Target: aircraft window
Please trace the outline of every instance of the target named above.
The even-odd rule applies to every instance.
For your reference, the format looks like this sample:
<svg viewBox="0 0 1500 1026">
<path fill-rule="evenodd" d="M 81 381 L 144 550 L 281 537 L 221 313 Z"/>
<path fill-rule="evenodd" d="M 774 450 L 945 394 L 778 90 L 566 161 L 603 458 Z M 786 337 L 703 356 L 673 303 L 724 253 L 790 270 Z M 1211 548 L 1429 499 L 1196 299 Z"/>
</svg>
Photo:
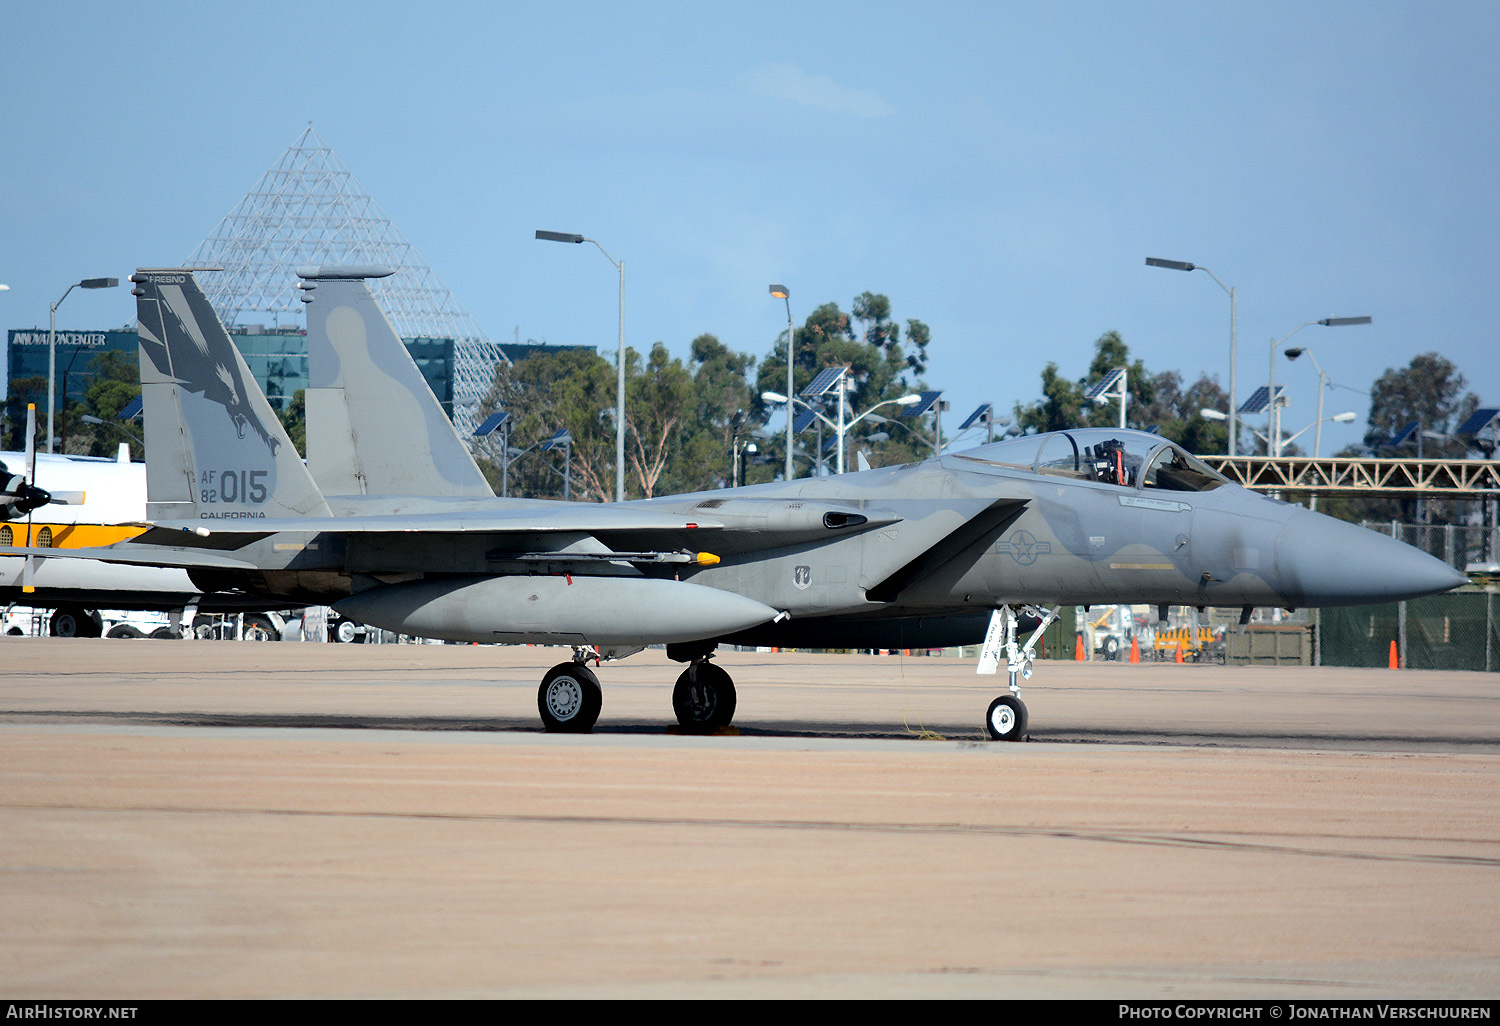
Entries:
<svg viewBox="0 0 1500 1026">
<path fill-rule="evenodd" d="M 0 526 L 0 546 L 9 547 L 13 546 L 13 532 L 9 525 Z"/>
<path fill-rule="evenodd" d="M 43 548 L 47 548 L 52 546 L 53 535 L 50 527 L 43 526 L 37 536 L 37 547 Z"/>
<path fill-rule="evenodd" d="M 1129 488 L 1140 486 L 1173 490 L 1209 490 L 1227 481 L 1208 466 L 1155 434 L 1127 429 L 1101 428 L 1081 428 L 1012 439 L 979 447 L 959 455 L 963 458 L 1054 476 L 1093 481 Z"/>
<path fill-rule="evenodd" d="M 1037 456 L 1036 469 L 1039 473 L 1053 475 L 1084 478 L 1089 476 L 1084 456 L 1077 443 L 1069 432 L 1058 432 L 1043 436 L 1045 440 Z"/>
<path fill-rule="evenodd" d="M 1165 445 L 1152 459 L 1147 469 L 1143 483 L 1143 487 L 1179 491 L 1208 491 L 1225 484 L 1228 480 L 1199 460 L 1173 445 Z"/>
<path fill-rule="evenodd" d="M 963 458 L 983 461 L 1016 469 L 1033 470 L 1038 450 L 1046 439 L 1054 437 L 1050 435 L 1030 435 L 984 445 L 960 454 Z"/>
</svg>

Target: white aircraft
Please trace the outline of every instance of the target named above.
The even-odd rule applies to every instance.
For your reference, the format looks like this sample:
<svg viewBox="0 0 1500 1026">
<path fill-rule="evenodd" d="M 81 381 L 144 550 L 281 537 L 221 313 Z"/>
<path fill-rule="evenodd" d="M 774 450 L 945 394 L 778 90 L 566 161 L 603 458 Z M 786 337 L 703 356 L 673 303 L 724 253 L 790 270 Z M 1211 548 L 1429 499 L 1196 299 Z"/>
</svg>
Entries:
<svg viewBox="0 0 1500 1026">
<path fill-rule="evenodd" d="M 16 514 L 0 526 L 0 547 L 77 548 L 111 544 L 137 536 L 143 529 L 146 490 L 144 464 L 129 462 L 128 447 L 122 444 L 118 459 L 52 454 L 0 453 L 8 472 L 32 478 L 23 485 L 69 500 L 65 505 L 53 500 Z M 52 610 L 49 633 L 62 636 L 99 636 L 103 626 L 98 610 L 177 610 L 194 604 L 200 593 L 184 569 L 113 565 L 85 560 L 34 560 L 29 568 L 25 557 L 0 555 L 0 604 Z"/>
</svg>

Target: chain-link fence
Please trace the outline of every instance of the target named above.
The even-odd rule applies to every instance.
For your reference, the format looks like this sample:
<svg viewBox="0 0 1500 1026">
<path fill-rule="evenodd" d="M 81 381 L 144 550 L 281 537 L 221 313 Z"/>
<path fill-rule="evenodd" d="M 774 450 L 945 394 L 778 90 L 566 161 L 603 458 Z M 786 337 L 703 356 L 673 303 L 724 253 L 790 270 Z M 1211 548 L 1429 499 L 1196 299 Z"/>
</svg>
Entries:
<svg viewBox="0 0 1500 1026">
<path fill-rule="evenodd" d="M 1399 603 L 1320 610 L 1317 619 L 1321 640 L 1320 660 L 1323 665 L 1361 667 L 1389 667 L 1393 643 L 1398 664 L 1404 668 L 1500 671 L 1500 603 L 1493 592 L 1487 591 L 1450 593 Z"/>
</svg>

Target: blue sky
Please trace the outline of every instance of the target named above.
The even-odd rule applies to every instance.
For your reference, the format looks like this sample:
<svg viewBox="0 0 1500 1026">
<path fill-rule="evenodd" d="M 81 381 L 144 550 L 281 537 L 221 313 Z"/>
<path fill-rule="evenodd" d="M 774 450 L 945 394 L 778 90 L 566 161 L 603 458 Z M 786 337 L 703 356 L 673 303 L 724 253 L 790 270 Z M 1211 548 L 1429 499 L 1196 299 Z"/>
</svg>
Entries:
<svg viewBox="0 0 1500 1026">
<path fill-rule="evenodd" d="M 1371 315 L 1371 327 L 1302 329 L 1332 381 L 1325 413 L 1356 409 L 1360 423 L 1324 426 L 1325 454 L 1362 435 L 1369 382 L 1425 351 L 1447 355 L 1485 402 L 1500 403 L 1500 363 L 1491 322 L 1500 265 L 1500 6 L 1492 3 L 574 3 L 12 3 L 3 10 L 0 245 L 0 327 L 46 326 L 48 307 L 72 281 L 183 261 L 311 123 L 490 336 L 615 347 L 616 273 L 596 250 L 534 241 L 535 228 L 586 233 L 627 264 L 626 343 L 641 350 L 660 339 L 680 356 L 702 331 L 758 356 L 769 351 L 786 315 L 766 285 L 785 282 L 799 324 L 815 305 L 873 291 L 889 295 L 897 319 L 920 318 L 933 329 L 928 383 L 951 399 L 947 431 L 983 400 L 1008 409 L 1037 397 L 1044 364 L 1082 376 L 1099 333 L 1116 329 L 1149 369 L 1228 377 L 1229 299 L 1210 277 L 1145 267 L 1147 255 L 1197 262 L 1237 289 L 1240 398 L 1266 379 L 1270 341 L 1320 317 Z M 125 288 L 72 294 L 59 312 L 59 327 L 99 329 L 134 320 Z M 1317 381 L 1308 361 L 1279 364 L 1276 377 L 1290 389 L 1289 431 L 1313 420 Z"/>
</svg>

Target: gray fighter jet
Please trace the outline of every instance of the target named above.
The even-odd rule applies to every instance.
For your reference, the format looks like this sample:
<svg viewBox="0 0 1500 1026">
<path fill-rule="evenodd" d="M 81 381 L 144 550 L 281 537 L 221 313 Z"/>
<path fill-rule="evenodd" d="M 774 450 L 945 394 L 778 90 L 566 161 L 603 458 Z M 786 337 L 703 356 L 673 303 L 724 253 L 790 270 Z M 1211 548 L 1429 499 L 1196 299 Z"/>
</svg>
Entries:
<svg viewBox="0 0 1500 1026">
<path fill-rule="evenodd" d="M 329 605 L 355 620 L 405 633 L 453 640 L 571 645 L 576 657 L 548 671 L 538 690 L 539 711 L 547 730 L 589 731 L 599 715 L 602 694 L 589 662 L 660 644 L 687 667 L 674 688 L 673 706 L 683 727 L 702 731 L 729 724 L 735 707 L 735 685 L 709 658 L 720 642 L 815 647 L 909 647 L 985 642 L 981 672 L 1005 661 L 1011 688 L 992 702 L 984 721 L 992 738 L 1021 739 L 1027 727 L 1017 679 L 1030 676 L 1037 631 L 1023 644 L 1021 627 L 1050 622 L 1061 605 L 1132 603 L 1295 607 L 1383 602 L 1449 590 L 1467 579 L 1436 559 L 1382 535 L 1243 490 L 1165 439 L 1140 432 L 1092 429 L 1026 437 L 901 467 L 617 504 L 526 502 L 513 505 L 475 493 L 425 505 L 333 509 L 305 469 L 188 270 L 137 272 L 148 461 L 148 531 L 130 542 L 75 553 L 109 561 L 185 567 L 201 586 Z"/>
</svg>

